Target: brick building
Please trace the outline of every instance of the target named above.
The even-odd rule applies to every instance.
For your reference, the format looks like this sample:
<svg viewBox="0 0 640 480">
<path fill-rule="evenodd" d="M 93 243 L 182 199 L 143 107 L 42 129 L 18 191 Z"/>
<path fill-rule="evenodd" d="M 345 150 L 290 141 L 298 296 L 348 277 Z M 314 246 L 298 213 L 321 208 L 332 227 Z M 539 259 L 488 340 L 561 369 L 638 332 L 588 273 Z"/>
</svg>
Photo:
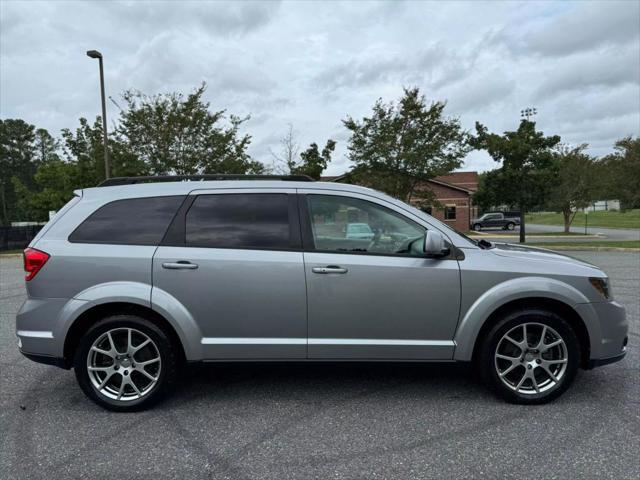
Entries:
<svg viewBox="0 0 640 480">
<path fill-rule="evenodd" d="M 464 232 L 470 230 L 470 220 L 477 215 L 477 209 L 472 202 L 472 196 L 478 187 L 478 172 L 454 172 L 448 175 L 437 177 L 420 185 L 417 189 L 416 199 L 410 202 L 417 205 L 421 202 L 419 192 L 428 189 L 432 191 L 438 201 L 443 207 L 435 209 L 427 208 L 423 210 L 459 231 Z M 341 176 L 329 177 L 322 177 L 321 181 L 348 183 L 347 174 Z"/>
</svg>

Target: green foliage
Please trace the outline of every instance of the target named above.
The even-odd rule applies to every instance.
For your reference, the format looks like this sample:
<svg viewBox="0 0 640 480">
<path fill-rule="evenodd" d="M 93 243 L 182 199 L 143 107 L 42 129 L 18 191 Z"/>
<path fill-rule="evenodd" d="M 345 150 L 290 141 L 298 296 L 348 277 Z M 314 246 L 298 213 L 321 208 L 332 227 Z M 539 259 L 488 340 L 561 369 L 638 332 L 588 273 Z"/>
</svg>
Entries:
<svg viewBox="0 0 640 480">
<path fill-rule="evenodd" d="M 600 183 L 600 199 L 617 199 L 621 201 L 621 207 L 625 209 L 634 208 L 640 208 L 640 137 L 626 137 L 616 142 L 614 153 L 606 156 L 598 163 Z"/>
<path fill-rule="evenodd" d="M 213 112 L 209 110 L 209 103 L 202 101 L 207 87 L 204 83 L 185 98 L 181 93 L 174 93 L 149 96 L 137 91 L 127 91 L 122 95 L 128 107 L 122 111 L 117 133 L 122 142 L 126 144 L 131 153 L 147 165 L 150 174 L 167 174 L 230 173 L 238 174 L 249 173 L 260 173 L 263 169 L 262 164 L 251 160 L 246 151 L 250 141 L 250 135 L 239 136 L 239 127 L 247 120 L 231 115 L 227 126 L 221 125 L 224 119 L 225 110 Z"/>
<path fill-rule="evenodd" d="M 352 174 L 371 187 L 379 189 L 397 198 L 410 201 L 420 183 L 440 175 L 446 174 L 461 166 L 464 157 L 470 149 L 468 133 L 462 130 L 458 119 L 444 116 L 445 102 L 434 102 L 427 105 L 425 97 L 421 95 L 418 88 L 404 89 L 404 95 L 397 104 L 392 103 L 386 104 L 380 99 L 374 104 L 371 116 L 358 121 L 350 117 L 343 121 L 346 128 L 352 132 L 348 147 L 350 159 L 354 166 Z M 423 197 L 430 196 L 429 192 L 419 192 Z"/>
<path fill-rule="evenodd" d="M 296 174 L 301 175 L 307 175 L 316 180 L 320 179 L 322 173 L 330 162 L 332 154 L 335 149 L 336 143 L 333 139 L 329 139 L 321 153 L 318 146 L 314 141 L 306 150 L 299 154 L 300 147 L 296 140 L 296 134 L 291 123 L 289 124 L 286 135 L 280 140 L 281 149 L 279 153 L 270 151 L 274 161 L 273 167 L 269 170 L 282 175 Z"/>
<path fill-rule="evenodd" d="M 16 192 L 14 177 L 28 188 L 34 188 L 34 176 L 40 162 L 37 155 L 36 142 L 36 132 L 35 127 L 19 119 L 0 120 L 0 224 L 8 224 L 12 221 L 16 221 L 26 219 L 28 215 L 24 202 L 19 201 L 23 192 L 21 191 Z"/>
<path fill-rule="evenodd" d="M 554 173 L 554 158 L 552 149 L 561 141 L 559 136 L 545 137 L 543 133 L 535 130 L 535 122 L 522 120 L 517 131 L 508 131 L 501 135 L 488 132 L 487 128 L 478 122 L 476 124 L 476 135 L 470 143 L 477 149 L 485 149 L 495 161 L 501 163 L 501 167 L 488 173 L 484 180 L 483 188 L 486 190 L 478 193 L 477 198 L 484 202 L 491 198 L 495 205 L 504 204 L 517 207 L 523 215 L 532 208 L 543 204 L 551 186 Z M 520 229 L 520 241 L 525 242 L 525 228 L 523 222 Z"/>
<path fill-rule="evenodd" d="M 588 227 L 617 228 L 629 228 L 640 229 L 640 208 L 622 211 L 603 210 L 597 211 L 589 211 L 588 215 L 581 211 L 577 212 L 573 221 L 573 224 L 581 227 L 588 223 Z M 527 222 L 546 225 L 563 225 L 564 221 L 562 213 L 546 212 L 540 212 L 527 215 Z"/>
<path fill-rule="evenodd" d="M 553 155 L 553 173 L 552 182 L 546 203 L 549 208 L 561 212 L 563 216 L 565 232 L 569 232 L 571 224 L 578 210 L 586 207 L 597 198 L 597 176 L 593 159 L 583 152 L 588 146 L 584 144 L 572 149 L 562 146 Z"/>
<path fill-rule="evenodd" d="M 48 212 L 58 210 L 71 199 L 73 192 L 78 186 L 78 169 L 76 164 L 63 161 L 57 157 L 40 165 L 35 176 L 36 188 L 31 190 L 15 177 L 13 179 L 16 191 L 20 192 L 20 197 L 23 204 L 23 208 L 29 215 L 23 218 L 32 221 L 48 221 Z"/>
<path fill-rule="evenodd" d="M 334 140 L 329 139 L 320 153 L 318 146 L 315 142 L 310 145 L 308 149 L 304 151 L 300 154 L 301 161 L 298 165 L 293 165 L 290 170 L 292 174 L 296 174 L 307 175 L 315 180 L 319 180 L 323 171 L 324 171 L 331 160 L 331 155 L 335 149 L 336 143 Z"/>
<path fill-rule="evenodd" d="M 473 195 L 473 203 L 479 207 L 481 211 L 487 211 L 497 206 L 501 203 L 498 197 L 500 174 L 498 170 L 492 170 L 478 174 L 478 189 Z"/>
<path fill-rule="evenodd" d="M 46 129 L 38 128 L 40 129 L 35 130 L 35 155 L 37 159 L 37 162 L 42 163 L 52 160 L 59 159 L 58 152 L 59 148 L 59 144 L 58 140 L 51 136 Z"/>
</svg>

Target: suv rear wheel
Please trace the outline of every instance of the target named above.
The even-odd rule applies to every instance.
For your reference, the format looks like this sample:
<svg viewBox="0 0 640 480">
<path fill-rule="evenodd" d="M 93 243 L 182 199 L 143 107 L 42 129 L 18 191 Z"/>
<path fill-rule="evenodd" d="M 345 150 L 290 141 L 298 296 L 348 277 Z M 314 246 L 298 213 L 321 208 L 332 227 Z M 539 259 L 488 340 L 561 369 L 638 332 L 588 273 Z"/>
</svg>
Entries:
<svg viewBox="0 0 640 480">
<path fill-rule="evenodd" d="M 493 327 L 482 344 L 479 358 L 484 380 L 499 396 L 513 403 L 528 404 L 539 404 L 548 402 L 556 398 L 567 389 L 575 377 L 580 361 L 580 351 L 578 339 L 570 325 L 557 314 L 545 310 L 528 309 L 510 313 Z"/>
<path fill-rule="evenodd" d="M 141 317 L 130 315 L 116 315 L 103 319 L 91 327 L 82 338 L 74 359 L 74 365 L 76 377 L 83 391 L 91 400 L 108 409 L 116 411 L 128 411 L 141 410 L 150 406 L 163 397 L 175 378 L 177 363 L 175 354 L 170 341 L 163 331 L 151 322 Z"/>
</svg>

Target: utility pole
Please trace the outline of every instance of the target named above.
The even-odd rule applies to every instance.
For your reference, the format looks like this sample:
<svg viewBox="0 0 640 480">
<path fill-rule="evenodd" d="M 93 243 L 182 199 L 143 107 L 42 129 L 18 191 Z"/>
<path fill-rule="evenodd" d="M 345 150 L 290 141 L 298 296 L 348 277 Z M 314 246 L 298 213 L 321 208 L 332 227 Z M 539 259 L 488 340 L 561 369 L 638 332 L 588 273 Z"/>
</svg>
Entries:
<svg viewBox="0 0 640 480">
<path fill-rule="evenodd" d="M 526 239 L 525 216 L 526 215 L 524 202 L 521 201 L 519 206 L 520 210 L 520 218 L 519 243 L 525 243 Z M 521 111 L 521 118 L 526 121 L 530 122 L 533 117 L 537 114 L 536 108 L 527 107 Z M 525 195 L 529 194 L 529 192 L 523 192 L 520 196 Z"/>
<path fill-rule="evenodd" d="M 109 152 L 108 147 L 107 124 L 106 113 L 106 105 L 104 81 L 103 64 L 103 56 L 98 50 L 90 50 L 85 53 L 91 58 L 99 60 L 100 86 L 101 90 L 102 118 L 103 128 L 104 158 L 105 174 L 105 179 L 109 179 L 110 177 Z"/>
</svg>

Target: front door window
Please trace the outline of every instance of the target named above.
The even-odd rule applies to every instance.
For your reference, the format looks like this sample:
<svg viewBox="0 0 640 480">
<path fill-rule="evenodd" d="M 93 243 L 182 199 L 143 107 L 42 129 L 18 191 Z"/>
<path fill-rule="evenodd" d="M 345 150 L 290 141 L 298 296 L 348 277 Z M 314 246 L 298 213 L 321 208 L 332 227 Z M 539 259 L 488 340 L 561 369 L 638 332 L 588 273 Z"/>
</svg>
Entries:
<svg viewBox="0 0 640 480">
<path fill-rule="evenodd" d="M 321 195 L 307 195 L 314 243 L 316 251 L 383 254 L 387 255 L 420 253 L 420 239 L 424 238 L 425 228 L 384 207 L 361 199 L 341 196 Z"/>
</svg>

